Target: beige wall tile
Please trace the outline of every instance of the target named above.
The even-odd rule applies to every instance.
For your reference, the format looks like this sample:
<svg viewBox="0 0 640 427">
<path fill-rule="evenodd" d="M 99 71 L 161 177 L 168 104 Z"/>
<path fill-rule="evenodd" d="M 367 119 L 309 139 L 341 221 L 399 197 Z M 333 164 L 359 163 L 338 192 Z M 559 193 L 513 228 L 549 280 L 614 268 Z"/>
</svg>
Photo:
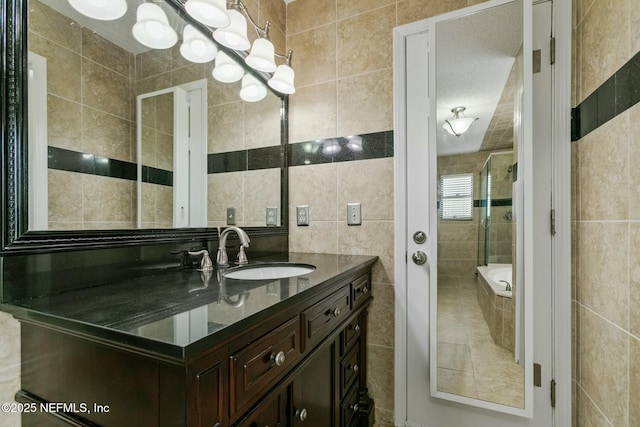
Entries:
<svg viewBox="0 0 640 427">
<path fill-rule="evenodd" d="M 640 3 L 636 1 L 630 0 L 629 4 L 630 6 L 630 47 L 629 56 L 632 56 L 640 50 Z"/>
<path fill-rule="evenodd" d="M 370 395 L 375 401 L 376 408 L 391 410 L 394 408 L 394 352 L 392 348 L 385 347 L 374 345 L 367 345 L 367 385 Z"/>
<path fill-rule="evenodd" d="M 582 97 L 586 97 L 590 94 L 625 63 L 629 57 L 629 1 L 615 2 L 604 0 L 595 0 L 589 10 L 584 10 L 586 14 L 582 23 L 582 48 L 585 53 L 581 58 Z"/>
<path fill-rule="evenodd" d="M 261 101 L 253 103 L 244 103 L 244 148 L 247 149 L 280 145 L 281 139 L 280 112 L 282 101 L 274 95 L 270 94 Z"/>
<path fill-rule="evenodd" d="M 47 144 L 50 146 L 68 149 L 78 151 L 82 150 L 82 116 L 81 105 L 75 102 L 64 99 L 54 95 L 48 95 L 47 100 L 47 138 L 48 136 Z"/>
<path fill-rule="evenodd" d="M 626 330 L 628 324 L 629 290 L 628 225 L 624 223 L 607 222 L 603 223 L 593 222 L 581 222 L 577 230 L 579 238 L 578 242 L 579 266 L 577 289 L 578 301 L 594 310 Z"/>
<path fill-rule="evenodd" d="M 320 221 L 337 221 L 337 164 L 329 164 L 289 167 L 289 218 L 295 222 L 296 216 L 296 206 L 303 205 L 309 205 L 309 217 L 311 222 Z"/>
<path fill-rule="evenodd" d="M 342 254 L 365 255 L 376 255 L 380 258 L 374 265 L 372 271 L 372 281 L 375 283 L 393 283 L 394 279 L 394 248 L 393 244 L 394 238 L 394 225 L 393 221 L 363 221 L 362 225 L 358 226 L 348 226 L 346 221 L 338 222 L 338 252 Z"/>
<path fill-rule="evenodd" d="M 110 42 L 88 28 L 84 27 L 82 30 L 82 56 L 95 62 L 107 68 L 124 76 L 129 79 L 131 75 L 130 66 L 130 53 L 122 48 Z"/>
<path fill-rule="evenodd" d="M 209 106 L 208 113 L 208 154 L 241 150 L 244 148 L 243 135 L 243 106 L 241 100 L 231 104 L 227 104 L 219 106 Z"/>
<path fill-rule="evenodd" d="M 391 5 L 395 5 L 396 0 L 337 0 L 337 16 L 338 20 L 350 17 L 376 9 Z"/>
<path fill-rule="evenodd" d="M 579 190 L 580 198 L 580 219 L 584 220 L 621 219 L 627 219 L 629 215 L 628 181 L 629 177 L 629 116 L 627 111 L 589 134 L 580 141 L 580 170 L 585 172 L 580 174 Z"/>
<path fill-rule="evenodd" d="M 266 226 L 266 207 L 277 207 L 280 213 L 280 193 L 281 185 L 280 180 L 281 172 L 280 168 L 267 169 L 250 171 L 244 172 L 244 194 L 245 222 Z"/>
<path fill-rule="evenodd" d="M 287 35 L 295 34 L 330 23 L 335 22 L 336 18 L 336 0 L 298 0 L 287 4 Z"/>
<path fill-rule="evenodd" d="M 271 31 L 277 30 L 284 33 L 286 30 L 287 7 L 285 1 L 275 0 L 260 0 L 259 5 L 259 9 L 260 25 L 263 25 L 268 20 L 271 24 Z"/>
<path fill-rule="evenodd" d="M 175 69 L 171 72 L 172 78 L 172 86 L 178 86 L 183 84 L 192 82 L 206 78 L 210 75 L 206 73 L 207 69 L 207 64 L 190 64 L 187 66 Z"/>
<path fill-rule="evenodd" d="M 629 381 L 629 420 L 628 425 L 633 426 L 640 425 L 640 399 L 637 398 L 640 396 L 640 339 L 630 336 L 629 339 Z"/>
<path fill-rule="evenodd" d="M 361 213 L 363 221 L 372 220 L 393 220 L 394 216 L 394 158 L 385 158 L 351 162 L 337 163 L 338 194 L 337 215 L 338 220 L 346 221 L 347 203 L 361 203 Z M 372 171 L 375 171 L 375 185 L 372 181 Z"/>
<path fill-rule="evenodd" d="M 76 53 L 60 46 L 37 35 L 30 36 L 30 50 L 35 53 L 47 59 L 47 89 L 48 93 L 77 102 L 81 102 L 81 57 Z"/>
<path fill-rule="evenodd" d="M 37 0 L 33 0 L 29 2 L 29 31 L 37 34 L 62 46 L 75 52 L 79 53 L 81 49 L 81 26 L 77 25 L 74 21 L 59 13 Z"/>
<path fill-rule="evenodd" d="M 342 78 L 377 70 L 392 67 L 392 58 L 393 50 L 385 47 L 392 47 L 393 28 L 396 22 L 396 5 L 389 6 L 339 21 L 337 25 L 337 50 L 338 78 Z"/>
<path fill-rule="evenodd" d="M 398 0 L 397 4 L 398 8 L 398 20 L 397 24 L 401 25 L 417 21 L 438 15 L 447 12 L 463 8 L 468 5 L 467 0 Z"/>
<path fill-rule="evenodd" d="M 132 181 L 107 177 L 87 175 L 82 175 L 83 191 L 84 221 L 131 221 L 131 194 L 134 183 Z"/>
<path fill-rule="evenodd" d="M 328 138 L 337 136 L 337 131 L 336 127 L 337 119 L 337 96 L 336 81 L 316 85 L 298 88 L 295 96 L 290 98 L 289 130 L 290 134 L 289 139 L 290 143 L 300 142 L 318 139 Z"/>
<path fill-rule="evenodd" d="M 139 78 L 144 79 L 153 76 L 170 72 L 172 69 L 172 58 L 173 56 L 171 50 L 156 50 L 152 49 L 139 55 L 138 54 L 140 73 Z"/>
<path fill-rule="evenodd" d="M 216 221 L 222 222 L 226 226 L 226 211 L 227 207 L 234 207 L 236 210 L 236 217 L 238 221 L 242 221 L 244 217 L 243 192 L 238 190 L 243 188 L 243 172 L 232 172 L 228 173 L 209 174 L 207 178 L 208 187 L 207 208 L 207 216 L 209 222 Z"/>
<path fill-rule="evenodd" d="M 218 81 L 211 77 L 213 68 L 214 67 L 209 63 L 206 75 L 208 79 L 207 82 L 207 94 L 209 107 L 216 105 L 238 102 L 239 96 L 239 92 L 241 88 L 241 82 L 229 83 L 223 83 Z"/>
<path fill-rule="evenodd" d="M 640 223 L 630 223 L 630 258 L 630 263 L 629 270 L 630 274 L 629 295 L 629 332 L 640 337 Z"/>
<path fill-rule="evenodd" d="M 83 202 L 82 195 L 83 193 L 81 175 L 71 172 L 48 169 L 48 203 L 49 221 L 82 221 L 83 209 Z"/>
<path fill-rule="evenodd" d="M 629 120 L 630 125 L 629 134 L 630 141 L 629 150 L 629 165 L 632 165 L 629 169 L 629 220 L 640 220 L 640 168 L 633 166 L 640 164 L 640 123 L 634 119 Z M 628 110 L 629 116 L 631 118 L 637 117 L 637 114 L 640 114 L 640 104 L 638 104 Z"/>
<path fill-rule="evenodd" d="M 129 79 L 102 66 L 87 60 L 82 60 L 82 99 L 84 104 L 102 111 L 127 119 L 131 116 L 129 97 Z"/>
<path fill-rule="evenodd" d="M 339 113 L 337 123 L 337 134 L 341 136 L 389 130 L 393 128 L 392 69 L 385 69 L 354 77 L 338 80 L 338 91 L 337 108 Z"/>
<path fill-rule="evenodd" d="M 335 254 L 336 253 L 342 253 L 338 250 L 337 231 L 337 222 L 333 221 L 310 221 L 309 226 L 298 226 L 294 220 L 290 220 L 289 227 L 289 252 L 323 253 Z"/>
<path fill-rule="evenodd" d="M 130 150 L 131 122 L 125 119 L 97 110 L 85 107 L 83 110 L 83 141 L 81 151 L 96 155 L 125 161 L 129 161 L 131 156 Z"/>
<path fill-rule="evenodd" d="M 136 94 L 143 94 L 148 93 L 167 88 L 171 86 L 171 72 L 160 74 L 145 78 L 137 81 L 136 86 Z"/>
<path fill-rule="evenodd" d="M 294 57 L 292 64 L 295 70 L 296 85 L 298 88 L 314 84 L 335 80 L 336 76 L 336 23 L 334 22 L 329 24 L 314 28 L 307 31 L 289 36 L 287 42 L 289 49 L 293 49 Z"/>
<path fill-rule="evenodd" d="M 369 310 L 367 342 L 369 344 L 389 347 L 394 348 L 394 318 L 395 296 L 395 290 L 393 285 L 379 284 L 374 283 L 371 287 L 371 292 L 373 296 L 373 300 Z"/>
<path fill-rule="evenodd" d="M 626 398 L 629 388 L 628 368 L 629 360 L 627 334 L 592 312 L 582 307 L 579 314 L 580 318 L 579 356 L 581 360 L 579 378 L 581 386 L 607 418 L 615 425 L 626 426 L 628 402 Z"/>
<path fill-rule="evenodd" d="M 611 427 L 612 425 L 603 415 L 594 403 L 579 386 L 577 389 L 577 394 L 575 398 L 577 416 L 576 423 L 576 427 L 595 427 L 600 426 L 607 427 Z"/>
</svg>

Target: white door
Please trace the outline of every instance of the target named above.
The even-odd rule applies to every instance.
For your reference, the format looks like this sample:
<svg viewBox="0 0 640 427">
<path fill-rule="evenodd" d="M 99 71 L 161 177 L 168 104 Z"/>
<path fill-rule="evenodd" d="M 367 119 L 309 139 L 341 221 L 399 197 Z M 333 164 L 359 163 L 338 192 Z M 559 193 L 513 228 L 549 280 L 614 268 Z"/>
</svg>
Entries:
<svg viewBox="0 0 640 427">
<path fill-rule="evenodd" d="M 551 144 L 552 88 L 549 41 L 552 19 L 552 3 L 546 2 L 533 5 L 533 36 L 529 48 L 541 51 L 540 71 L 533 74 L 533 123 L 528 125 L 533 132 L 533 143 L 527 160 L 529 169 L 535 171 L 535 180 L 530 179 L 529 195 L 518 198 L 530 220 L 522 231 L 529 238 L 527 260 L 520 260 L 519 265 L 532 285 L 532 301 L 525 301 L 533 309 L 530 321 L 532 355 L 524 368 L 528 382 L 533 380 L 533 363 L 541 366 L 540 386 L 535 386 L 526 403 L 526 410 L 520 410 L 453 395 L 446 399 L 432 397 L 432 391 L 438 387 L 430 383 L 430 340 L 437 315 L 429 307 L 434 307 L 436 260 L 438 255 L 437 234 L 436 153 L 427 118 L 434 114 L 429 96 L 435 92 L 428 84 L 434 53 L 430 49 L 429 27 L 415 23 L 404 27 L 404 38 L 396 36 L 394 49 L 404 50 L 405 55 L 395 55 L 395 71 L 402 70 L 403 80 L 396 75 L 394 92 L 403 94 L 404 102 L 395 102 L 401 113 L 396 113 L 396 141 L 403 144 L 396 144 L 396 196 L 397 200 L 396 261 L 396 426 L 454 427 L 505 427 L 528 426 L 548 427 L 556 425 L 550 397 L 553 366 L 552 284 L 551 261 L 551 235 L 549 231 L 552 165 Z M 414 238 L 415 232 L 424 232 L 427 238 L 424 244 Z"/>
</svg>

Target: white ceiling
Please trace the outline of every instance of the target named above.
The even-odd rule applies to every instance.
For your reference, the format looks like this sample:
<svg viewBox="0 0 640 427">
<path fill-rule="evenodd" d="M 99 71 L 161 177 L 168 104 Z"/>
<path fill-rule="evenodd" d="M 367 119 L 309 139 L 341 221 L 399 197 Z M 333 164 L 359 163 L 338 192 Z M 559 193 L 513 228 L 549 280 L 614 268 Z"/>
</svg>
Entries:
<svg viewBox="0 0 640 427">
<path fill-rule="evenodd" d="M 522 43 L 522 1 L 516 1 L 477 13 L 438 23 L 436 29 L 436 41 L 437 139 L 438 156 L 478 151 L 497 105 L 519 49 Z M 479 118 L 464 135 L 458 138 L 447 133 L 442 127 L 444 121 L 452 116 L 451 109 L 458 106 L 466 106 L 465 116 Z"/>
</svg>

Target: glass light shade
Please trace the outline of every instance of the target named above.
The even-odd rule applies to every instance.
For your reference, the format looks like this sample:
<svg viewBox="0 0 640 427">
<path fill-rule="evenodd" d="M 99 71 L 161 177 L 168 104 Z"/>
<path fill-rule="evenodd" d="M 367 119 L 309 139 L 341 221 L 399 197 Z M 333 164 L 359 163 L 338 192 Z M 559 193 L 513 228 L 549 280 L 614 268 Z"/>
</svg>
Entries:
<svg viewBox="0 0 640 427">
<path fill-rule="evenodd" d="M 231 23 L 228 14 L 227 16 L 226 0 L 187 0 L 185 4 L 185 9 L 189 15 L 198 21 L 206 25 L 218 28 L 227 26 Z"/>
<path fill-rule="evenodd" d="M 259 38 L 254 41 L 249 55 L 245 58 L 245 62 L 255 70 L 266 72 L 272 72 L 276 70 L 276 66 L 274 58 L 275 52 L 273 44 L 267 38 Z"/>
<path fill-rule="evenodd" d="M 213 60 L 216 56 L 218 50 L 214 43 L 210 40 L 209 40 L 191 25 L 185 25 L 183 32 L 183 42 L 180 48 L 180 52 L 183 57 L 189 61 L 196 63 L 205 63 Z"/>
<path fill-rule="evenodd" d="M 216 56 L 215 61 L 215 66 L 212 72 L 213 77 L 217 80 L 224 83 L 231 83 L 239 81 L 244 75 L 244 69 L 236 62 L 232 59 L 223 51 L 219 51 Z"/>
<path fill-rule="evenodd" d="M 454 107 L 451 111 L 454 115 L 453 117 L 447 120 L 443 124 L 443 128 L 449 133 L 454 136 L 458 137 L 468 131 L 470 127 L 478 118 L 472 118 L 461 115 L 465 109 L 465 107 Z"/>
<path fill-rule="evenodd" d="M 240 91 L 240 97 L 244 100 L 248 102 L 256 102 L 264 99 L 267 94 L 267 88 L 254 77 L 250 74 L 246 74 L 242 80 L 242 87 Z"/>
<path fill-rule="evenodd" d="M 177 32 L 169 25 L 167 16 L 162 9 L 158 5 L 151 3 L 142 3 L 137 10 L 137 22 L 133 27 L 132 32 L 137 41 L 150 48 L 157 49 L 164 49 L 172 47 L 178 40 Z"/>
<path fill-rule="evenodd" d="M 277 91 L 281 93 L 287 94 L 291 94 L 295 93 L 295 89 L 294 82 L 295 74 L 293 69 L 289 65 L 283 64 L 277 67 L 274 74 L 267 82 L 270 87 Z"/>
<path fill-rule="evenodd" d="M 118 19 L 126 13 L 127 9 L 127 4 L 126 0 L 68 0 L 69 4 L 76 10 L 84 15 L 94 19 L 106 21 Z"/>
<path fill-rule="evenodd" d="M 226 47 L 236 50 L 246 50 L 250 48 L 251 44 L 247 36 L 247 22 L 243 15 L 237 10 L 232 9 L 227 11 L 227 14 L 230 19 L 230 24 L 224 28 L 218 28 L 212 33 L 215 40 Z"/>
</svg>

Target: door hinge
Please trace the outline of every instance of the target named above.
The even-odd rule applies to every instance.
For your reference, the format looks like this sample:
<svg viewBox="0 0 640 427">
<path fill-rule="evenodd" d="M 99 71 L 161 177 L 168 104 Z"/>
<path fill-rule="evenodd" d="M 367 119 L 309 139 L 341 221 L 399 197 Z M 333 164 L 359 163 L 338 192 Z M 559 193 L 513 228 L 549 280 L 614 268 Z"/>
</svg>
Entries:
<svg viewBox="0 0 640 427">
<path fill-rule="evenodd" d="M 556 233 L 556 226 L 555 209 L 551 209 L 550 214 L 550 232 L 553 237 Z"/>
<path fill-rule="evenodd" d="M 405 251 L 405 264 L 408 264 L 408 251 Z"/>
<path fill-rule="evenodd" d="M 556 407 L 556 381 L 553 379 L 551 380 L 550 389 L 551 407 L 554 408 Z"/>
<path fill-rule="evenodd" d="M 556 54 L 556 41 L 555 37 L 551 37 L 550 40 L 550 65 L 554 65 L 555 64 Z"/>
</svg>

